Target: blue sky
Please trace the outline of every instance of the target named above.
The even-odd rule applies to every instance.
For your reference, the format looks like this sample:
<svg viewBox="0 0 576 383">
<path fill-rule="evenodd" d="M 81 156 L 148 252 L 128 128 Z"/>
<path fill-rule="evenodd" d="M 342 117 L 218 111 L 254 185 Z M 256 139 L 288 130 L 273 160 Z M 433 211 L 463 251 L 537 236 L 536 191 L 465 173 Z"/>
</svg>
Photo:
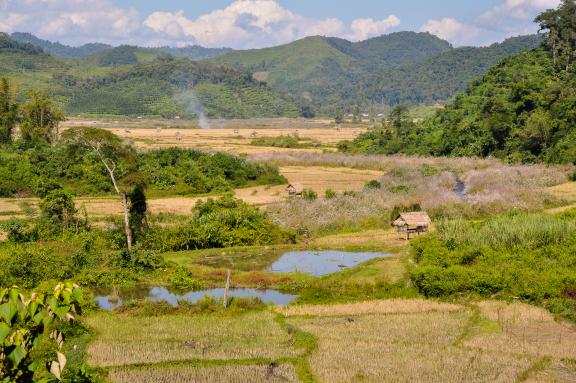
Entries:
<svg viewBox="0 0 576 383">
<path fill-rule="evenodd" d="M 180 46 L 195 44 L 211 47 L 225 46 L 239 49 L 258 48 L 287 43 L 309 35 L 334 36 L 356 41 L 392 32 L 406 30 L 429 32 L 449 41 L 456 46 L 469 45 L 486 45 L 516 35 L 534 33 L 538 29 L 531 21 L 540 11 L 557 6 L 561 0 L 481 0 L 473 1 L 451 0 L 267 0 L 173 0 L 153 1 L 129 0 L 0 0 L 0 31 L 12 32 L 17 31 L 31 32 L 43 38 L 75 45 L 91 42 L 103 42 L 115 45 L 132 44 L 151 46 L 165 45 Z"/>
</svg>

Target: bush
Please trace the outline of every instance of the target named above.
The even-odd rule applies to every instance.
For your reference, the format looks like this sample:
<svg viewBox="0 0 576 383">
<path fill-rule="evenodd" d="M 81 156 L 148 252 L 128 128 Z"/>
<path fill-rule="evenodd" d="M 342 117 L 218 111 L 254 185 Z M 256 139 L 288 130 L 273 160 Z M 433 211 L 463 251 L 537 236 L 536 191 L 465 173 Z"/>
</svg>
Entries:
<svg viewBox="0 0 576 383">
<path fill-rule="evenodd" d="M 327 189 L 325 192 L 325 198 L 328 199 L 333 199 L 337 197 L 337 193 L 331 189 Z"/>
<path fill-rule="evenodd" d="M 150 231 L 143 242 L 146 248 L 164 251 L 172 251 L 256 245 L 262 245 L 291 242 L 294 240 L 294 236 L 282 230 L 269 219 L 268 215 L 242 201 L 227 195 L 217 200 L 211 199 L 205 202 L 199 201 L 193 211 L 193 218 L 187 222 L 178 226 L 158 228 Z"/>
<path fill-rule="evenodd" d="M 484 222 L 449 221 L 438 225 L 438 232 L 416 239 L 411 243 L 413 256 L 417 266 L 410 271 L 411 280 L 420 292 L 428 297 L 445 297 L 460 294 L 468 294 L 486 297 L 498 296 L 503 298 L 516 297 L 541 305 L 566 318 L 576 319 L 576 306 L 568 304 L 574 294 L 576 283 L 576 218 L 570 215 L 555 216 L 543 213 L 539 214 L 517 214 L 488 219 Z"/>
<path fill-rule="evenodd" d="M 365 184 L 365 188 L 368 189 L 381 189 L 382 186 L 380 182 L 376 180 L 371 180 Z"/>
<path fill-rule="evenodd" d="M 318 195 L 314 190 L 307 188 L 308 189 L 304 189 L 302 193 L 302 198 L 307 201 L 315 201 L 318 197 Z"/>
</svg>

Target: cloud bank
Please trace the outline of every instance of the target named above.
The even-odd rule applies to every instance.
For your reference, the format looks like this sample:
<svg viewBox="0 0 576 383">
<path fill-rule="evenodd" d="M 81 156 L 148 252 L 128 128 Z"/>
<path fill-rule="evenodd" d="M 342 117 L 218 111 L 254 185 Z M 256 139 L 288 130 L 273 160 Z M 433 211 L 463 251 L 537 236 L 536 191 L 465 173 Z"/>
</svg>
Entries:
<svg viewBox="0 0 576 383">
<path fill-rule="evenodd" d="M 32 32 L 40 37 L 75 45 L 90 42 L 103 42 L 113 44 L 129 44 L 149 46 L 169 45 L 178 46 L 197 44 L 209 47 L 230 47 L 238 49 L 258 48 L 287 43 L 306 36 L 319 35 L 339 37 L 354 41 L 362 40 L 397 30 L 401 23 L 400 18 L 392 14 L 382 19 L 359 18 L 347 23 L 337 18 L 318 19 L 299 15 L 282 6 L 275 0 L 234 0 L 226 7 L 214 10 L 196 18 L 190 18 L 183 11 L 171 12 L 154 12 L 144 16 L 135 8 L 118 7 L 112 0 L 0 0 L 0 31 L 12 32 L 17 31 Z M 439 19 L 430 19 L 420 27 L 420 31 L 429 32 L 458 45 L 476 45 L 490 43 L 509 36 L 535 32 L 536 28 L 531 20 L 542 10 L 556 7 L 561 0 L 502 0 L 502 3 L 471 20 L 459 20 L 448 15 Z"/>
</svg>

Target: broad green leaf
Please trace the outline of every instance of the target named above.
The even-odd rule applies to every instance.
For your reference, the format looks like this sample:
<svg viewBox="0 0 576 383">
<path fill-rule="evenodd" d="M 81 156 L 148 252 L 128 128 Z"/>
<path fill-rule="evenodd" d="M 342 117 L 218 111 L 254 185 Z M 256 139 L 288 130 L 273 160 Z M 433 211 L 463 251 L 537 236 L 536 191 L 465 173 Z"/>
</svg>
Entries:
<svg viewBox="0 0 576 383">
<path fill-rule="evenodd" d="M 4 320 L 6 323 L 10 323 L 12 320 L 17 311 L 17 306 L 15 302 L 11 300 L 10 301 L 1 305 L 0 306 L 0 318 Z"/>
<path fill-rule="evenodd" d="M 10 334 L 11 330 L 11 329 L 7 324 L 3 323 L 0 322 L 0 346 L 1 346 L 8 335 Z"/>
<path fill-rule="evenodd" d="M 20 345 L 15 348 L 14 349 L 8 356 L 8 358 L 12 363 L 12 365 L 16 367 L 19 366 L 20 362 L 26 357 L 27 353 L 24 347 Z"/>
<path fill-rule="evenodd" d="M 70 310 L 70 306 L 69 305 L 66 305 L 62 306 L 57 307 L 59 308 L 53 309 L 55 315 L 57 315 L 59 319 L 65 319 L 66 315 Z"/>
</svg>

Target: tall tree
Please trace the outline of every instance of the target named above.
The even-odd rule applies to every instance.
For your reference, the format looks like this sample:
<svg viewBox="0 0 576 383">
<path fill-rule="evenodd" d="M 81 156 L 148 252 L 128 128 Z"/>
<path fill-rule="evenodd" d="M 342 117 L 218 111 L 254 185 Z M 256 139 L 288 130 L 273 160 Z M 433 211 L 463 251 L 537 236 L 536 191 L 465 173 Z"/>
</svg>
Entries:
<svg viewBox="0 0 576 383">
<path fill-rule="evenodd" d="M 546 32 L 546 45 L 552 55 L 553 59 L 555 65 L 560 65 L 563 69 L 568 70 L 573 61 L 576 56 L 576 0 L 563 0 L 559 7 L 555 9 L 549 9 L 538 16 L 535 20 L 540 26 L 540 30 Z"/>
<path fill-rule="evenodd" d="M 65 120 L 64 114 L 51 100 L 47 92 L 41 93 L 32 91 L 30 94 L 30 99 L 22 108 L 22 120 L 20 127 L 22 138 L 29 141 L 43 141 L 52 142 L 57 135 L 60 122 Z"/>
<path fill-rule="evenodd" d="M 102 129 L 86 127 L 67 129 L 62 135 L 62 140 L 71 150 L 76 151 L 92 152 L 97 156 L 104 166 L 107 172 L 117 194 L 121 198 L 124 215 L 124 224 L 127 246 L 130 251 L 133 243 L 133 234 L 130 222 L 130 206 L 127 192 L 122 189 L 118 181 L 120 174 L 133 166 L 135 155 L 134 151 L 130 148 L 124 145 L 119 137 L 108 131 Z"/>
<path fill-rule="evenodd" d="M 12 134 L 18 120 L 18 106 L 14 100 L 13 91 L 11 88 L 10 84 L 6 78 L 1 78 L 0 81 L 0 143 L 10 143 L 12 139 Z"/>
</svg>

